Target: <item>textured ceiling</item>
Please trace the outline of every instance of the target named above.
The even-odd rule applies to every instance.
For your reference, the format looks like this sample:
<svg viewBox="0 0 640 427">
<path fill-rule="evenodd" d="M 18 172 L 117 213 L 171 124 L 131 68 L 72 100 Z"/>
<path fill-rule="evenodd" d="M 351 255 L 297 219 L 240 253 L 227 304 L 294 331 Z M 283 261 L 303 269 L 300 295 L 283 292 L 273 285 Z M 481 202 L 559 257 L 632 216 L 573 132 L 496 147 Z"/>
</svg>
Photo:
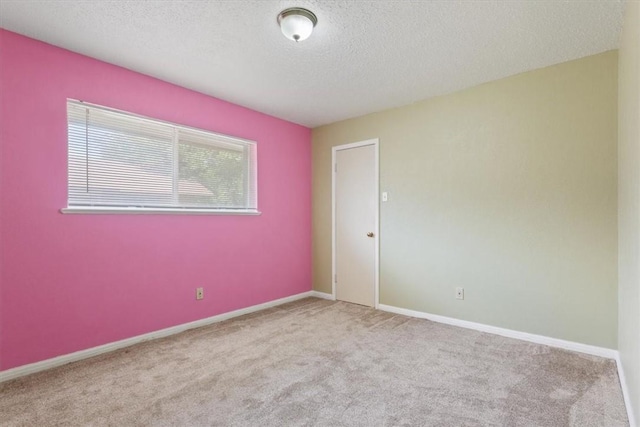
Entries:
<svg viewBox="0 0 640 427">
<path fill-rule="evenodd" d="M 547 0 L 472 1 L 256 0 L 182 1 L 0 0 L 0 27 L 266 113 L 311 127 L 407 104 L 525 71 L 617 48 L 624 6 L 623 1 L 573 1 Z M 318 16 L 318 25 L 309 39 L 298 44 L 284 38 L 276 23 L 276 16 L 282 9 L 292 6 L 307 7 Z"/>
</svg>

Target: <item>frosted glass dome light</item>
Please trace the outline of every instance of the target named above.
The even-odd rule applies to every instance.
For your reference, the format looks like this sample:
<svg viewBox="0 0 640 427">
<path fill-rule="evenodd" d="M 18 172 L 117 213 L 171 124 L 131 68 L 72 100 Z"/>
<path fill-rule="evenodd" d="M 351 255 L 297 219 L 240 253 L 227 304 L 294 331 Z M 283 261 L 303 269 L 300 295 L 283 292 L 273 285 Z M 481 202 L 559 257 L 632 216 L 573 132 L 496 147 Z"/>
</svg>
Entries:
<svg viewBox="0 0 640 427">
<path fill-rule="evenodd" d="M 282 33 L 289 39 L 297 42 L 307 39 L 311 34 L 317 22 L 316 16 L 310 11 L 306 9 L 296 7 L 283 10 L 278 16 L 277 20 L 281 28 Z"/>
</svg>

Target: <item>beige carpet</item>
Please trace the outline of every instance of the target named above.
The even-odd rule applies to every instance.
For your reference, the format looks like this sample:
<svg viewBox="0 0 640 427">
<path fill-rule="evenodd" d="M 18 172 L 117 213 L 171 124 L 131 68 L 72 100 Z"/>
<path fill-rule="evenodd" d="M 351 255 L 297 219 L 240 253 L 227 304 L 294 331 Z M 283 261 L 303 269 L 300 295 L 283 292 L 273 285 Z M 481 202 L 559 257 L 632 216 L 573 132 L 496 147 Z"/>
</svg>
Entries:
<svg viewBox="0 0 640 427">
<path fill-rule="evenodd" d="M 309 298 L 265 311 L 147 343 L 0 385 L 0 424 L 32 426 L 69 425 L 240 426 L 628 426 L 615 363 L 607 360 L 352 305 Z"/>
</svg>

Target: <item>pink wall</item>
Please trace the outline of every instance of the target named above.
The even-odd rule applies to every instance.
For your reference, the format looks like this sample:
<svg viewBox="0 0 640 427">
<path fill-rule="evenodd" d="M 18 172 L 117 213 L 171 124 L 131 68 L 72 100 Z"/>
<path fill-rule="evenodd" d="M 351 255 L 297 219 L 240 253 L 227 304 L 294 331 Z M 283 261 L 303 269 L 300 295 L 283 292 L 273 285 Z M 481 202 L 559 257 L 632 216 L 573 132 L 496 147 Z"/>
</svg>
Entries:
<svg viewBox="0 0 640 427">
<path fill-rule="evenodd" d="M 0 370 L 3 370 L 310 290 L 311 286 L 311 135 L 309 129 L 0 29 Z M 262 216 L 62 215 L 58 210 L 66 205 L 66 98 L 78 99 L 173 122 L 258 141 L 259 203 Z M 197 302 L 193 295 L 197 286 L 205 287 L 205 299 Z"/>
</svg>

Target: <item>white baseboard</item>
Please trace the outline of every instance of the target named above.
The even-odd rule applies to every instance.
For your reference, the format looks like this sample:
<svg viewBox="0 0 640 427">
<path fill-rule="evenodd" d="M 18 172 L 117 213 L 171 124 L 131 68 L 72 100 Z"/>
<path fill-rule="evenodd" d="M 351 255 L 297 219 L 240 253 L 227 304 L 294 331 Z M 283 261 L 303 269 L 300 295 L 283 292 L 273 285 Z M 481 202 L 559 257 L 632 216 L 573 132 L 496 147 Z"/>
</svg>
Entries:
<svg viewBox="0 0 640 427">
<path fill-rule="evenodd" d="M 422 318 L 441 323 L 489 333 L 522 340 L 530 342 L 602 357 L 612 359 L 616 359 L 618 354 L 617 350 L 600 347 L 574 342 L 533 334 L 502 328 L 458 319 L 437 315 L 386 305 L 380 304 L 378 308 L 384 311 L 413 317 Z"/>
<path fill-rule="evenodd" d="M 280 305 L 307 297 L 316 296 L 313 291 L 308 291 L 302 293 L 233 311 L 152 332 L 118 341 L 83 350 L 30 364 L 21 366 L 0 372 L 0 383 L 20 377 L 49 369 L 109 352 L 134 345 L 142 342 L 169 336 L 191 329 L 208 325 L 268 308 Z"/>
<path fill-rule="evenodd" d="M 628 387 L 625 376 L 624 371 L 621 360 L 618 353 L 616 360 L 619 378 L 626 407 L 630 427 L 637 427 L 630 398 Z"/>
<path fill-rule="evenodd" d="M 311 291 L 311 292 L 310 296 L 323 299 L 330 300 L 335 300 L 335 298 L 332 294 L 318 291 Z"/>
</svg>

